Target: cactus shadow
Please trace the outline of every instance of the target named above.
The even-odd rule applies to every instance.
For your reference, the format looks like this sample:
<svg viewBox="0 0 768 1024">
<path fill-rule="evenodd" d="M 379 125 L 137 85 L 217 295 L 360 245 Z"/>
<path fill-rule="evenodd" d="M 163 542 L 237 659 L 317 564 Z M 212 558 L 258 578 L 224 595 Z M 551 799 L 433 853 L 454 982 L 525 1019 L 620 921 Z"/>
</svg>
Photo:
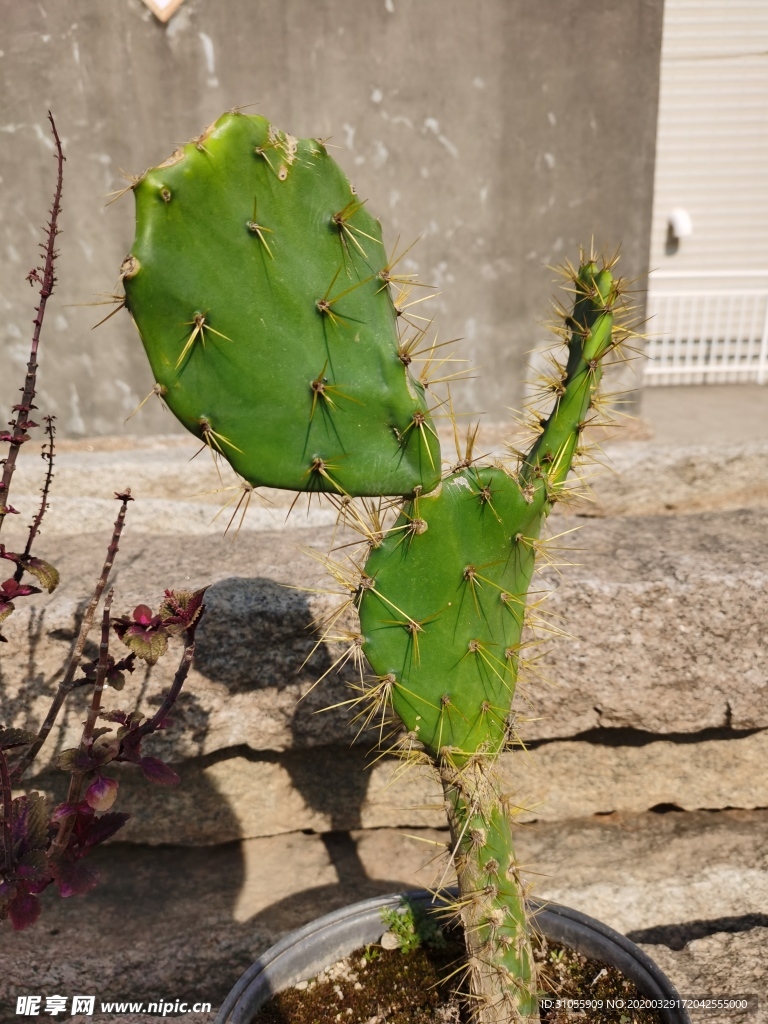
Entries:
<svg viewBox="0 0 768 1024">
<path fill-rule="evenodd" d="M 371 878 L 361 857 L 354 832 L 363 827 L 362 812 L 367 796 L 370 775 L 365 769 L 370 741 L 354 742 L 356 729 L 351 722 L 354 712 L 344 708 L 324 711 L 349 699 L 353 675 L 330 673 L 318 687 L 308 688 L 332 666 L 333 656 L 325 644 L 318 645 L 309 627 L 313 614 L 305 593 L 280 586 L 269 578 L 229 578 L 217 583 L 206 597 L 207 614 L 200 628 L 195 659 L 198 672 L 226 687 L 231 694 L 270 690 L 277 696 L 298 683 L 306 696 L 284 712 L 289 737 L 286 751 L 238 750 L 250 760 L 278 760 L 290 778 L 291 787 L 301 798 L 307 811 L 301 816 L 314 827 L 296 830 L 317 835 L 338 881 L 314 886 L 307 877 L 307 886 L 262 908 L 248 920 L 251 926 L 293 928 L 356 900 L 409 887 L 400 877 Z"/>
</svg>

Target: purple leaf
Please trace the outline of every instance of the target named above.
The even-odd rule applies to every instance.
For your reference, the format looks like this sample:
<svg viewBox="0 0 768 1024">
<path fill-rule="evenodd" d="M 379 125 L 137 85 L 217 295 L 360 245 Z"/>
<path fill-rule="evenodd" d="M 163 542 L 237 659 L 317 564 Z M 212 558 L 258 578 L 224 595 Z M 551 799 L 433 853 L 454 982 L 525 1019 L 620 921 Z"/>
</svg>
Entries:
<svg viewBox="0 0 768 1024">
<path fill-rule="evenodd" d="M 8 915 L 15 931 L 19 931 L 28 928 L 38 920 L 41 912 L 41 906 L 37 897 L 24 890 L 20 890 L 8 904 Z"/>
<path fill-rule="evenodd" d="M 149 781 L 159 785 L 174 785 L 179 783 L 180 779 L 176 772 L 172 769 L 160 759 L 148 756 L 143 756 L 139 762 L 141 768 L 144 775 Z"/>
<path fill-rule="evenodd" d="M 48 863 L 46 853 L 42 850 L 32 850 L 23 855 L 18 862 L 16 866 L 16 875 L 21 878 L 38 881 L 49 878 Z"/>
<path fill-rule="evenodd" d="M 89 832 L 84 849 L 89 849 L 109 839 L 120 830 L 130 817 L 130 814 L 122 812 L 111 812 L 101 815 L 95 819 Z"/>
<path fill-rule="evenodd" d="M 41 592 L 39 588 L 33 586 L 17 583 L 12 577 L 1 584 L 0 589 L 3 596 L 8 600 L 12 600 L 19 597 L 27 596 Z"/>
<path fill-rule="evenodd" d="M 80 860 L 73 861 L 61 859 L 52 863 L 53 875 L 62 898 L 68 898 L 74 895 L 83 895 L 92 889 L 98 884 L 99 878 L 98 872 Z"/>
</svg>

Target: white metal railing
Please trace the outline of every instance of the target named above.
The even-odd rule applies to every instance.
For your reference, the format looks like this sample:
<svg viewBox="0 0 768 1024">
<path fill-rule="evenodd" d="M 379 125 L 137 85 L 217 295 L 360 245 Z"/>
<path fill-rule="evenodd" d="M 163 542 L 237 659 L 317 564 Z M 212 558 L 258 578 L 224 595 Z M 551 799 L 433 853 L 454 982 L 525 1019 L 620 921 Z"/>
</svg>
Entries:
<svg viewBox="0 0 768 1024">
<path fill-rule="evenodd" d="M 713 383 L 752 381 L 762 384 L 768 383 L 768 271 L 691 272 L 656 272 L 650 276 L 646 353 L 644 376 L 646 385 Z M 755 280 L 763 286 L 747 288 L 730 288 L 721 286 L 724 279 Z"/>
</svg>

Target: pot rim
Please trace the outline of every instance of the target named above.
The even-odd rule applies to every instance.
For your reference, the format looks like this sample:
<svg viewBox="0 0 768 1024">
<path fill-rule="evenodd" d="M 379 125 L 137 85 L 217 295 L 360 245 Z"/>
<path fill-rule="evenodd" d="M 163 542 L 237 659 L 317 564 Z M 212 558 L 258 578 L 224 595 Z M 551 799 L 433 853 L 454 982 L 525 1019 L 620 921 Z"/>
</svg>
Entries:
<svg viewBox="0 0 768 1024">
<path fill-rule="evenodd" d="M 381 909 L 399 906 L 405 901 L 429 904 L 455 897 L 458 891 L 454 888 L 437 893 L 422 889 L 374 897 L 348 905 L 314 920 L 285 936 L 261 955 L 243 974 L 225 999 L 215 1019 L 215 1024 L 248 1024 L 261 1005 L 277 992 L 316 975 L 320 970 L 360 947 L 378 940 L 385 929 L 380 916 Z M 603 960 L 620 970 L 637 985 L 642 996 L 671 1004 L 658 1008 L 663 1024 L 691 1024 L 673 984 L 651 957 L 625 936 L 599 921 L 577 910 L 545 900 L 531 899 L 528 903 L 535 927 L 548 938 L 569 945 L 588 956 Z"/>
</svg>

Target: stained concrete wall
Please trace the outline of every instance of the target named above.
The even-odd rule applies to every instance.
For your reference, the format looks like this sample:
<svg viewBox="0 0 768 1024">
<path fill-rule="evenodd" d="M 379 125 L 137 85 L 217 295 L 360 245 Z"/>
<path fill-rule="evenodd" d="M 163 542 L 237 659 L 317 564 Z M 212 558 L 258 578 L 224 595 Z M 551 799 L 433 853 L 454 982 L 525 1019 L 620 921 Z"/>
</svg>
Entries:
<svg viewBox="0 0 768 1024">
<path fill-rule="evenodd" d="M 20 383 L 31 326 L 33 294 L 26 283 L 54 177 L 45 111 L 53 108 L 67 152 L 60 286 L 50 305 L 40 386 L 41 410 L 58 414 L 63 435 L 114 434 L 153 382 L 127 314 L 117 315 L 95 333 L 89 328 L 109 307 L 80 306 L 116 289 L 119 263 L 133 240 L 131 196 L 105 208 L 104 195 L 122 186 L 121 169 L 133 173 L 159 161 L 221 113 L 236 104 L 249 104 L 295 135 L 332 136 L 335 154 L 384 226 L 389 246 L 420 238 L 409 266 L 443 293 L 429 304 L 444 338 L 463 334 L 469 358 L 484 369 L 458 396 L 460 407 L 500 418 L 518 402 L 528 351 L 541 340 L 554 277 L 546 265 L 577 256 L 578 243 L 623 246 L 623 269 L 631 278 L 645 273 L 648 254 L 663 0 L 476 0 L 472 4 L 453 0 L 189 0 L 164 28 L 138 0 L 0 1 L 0 400 L 6 408 Z M 153 401 L 129 428 L 140 433 L 172 432 L 176 422 Z"/>
</svg>

